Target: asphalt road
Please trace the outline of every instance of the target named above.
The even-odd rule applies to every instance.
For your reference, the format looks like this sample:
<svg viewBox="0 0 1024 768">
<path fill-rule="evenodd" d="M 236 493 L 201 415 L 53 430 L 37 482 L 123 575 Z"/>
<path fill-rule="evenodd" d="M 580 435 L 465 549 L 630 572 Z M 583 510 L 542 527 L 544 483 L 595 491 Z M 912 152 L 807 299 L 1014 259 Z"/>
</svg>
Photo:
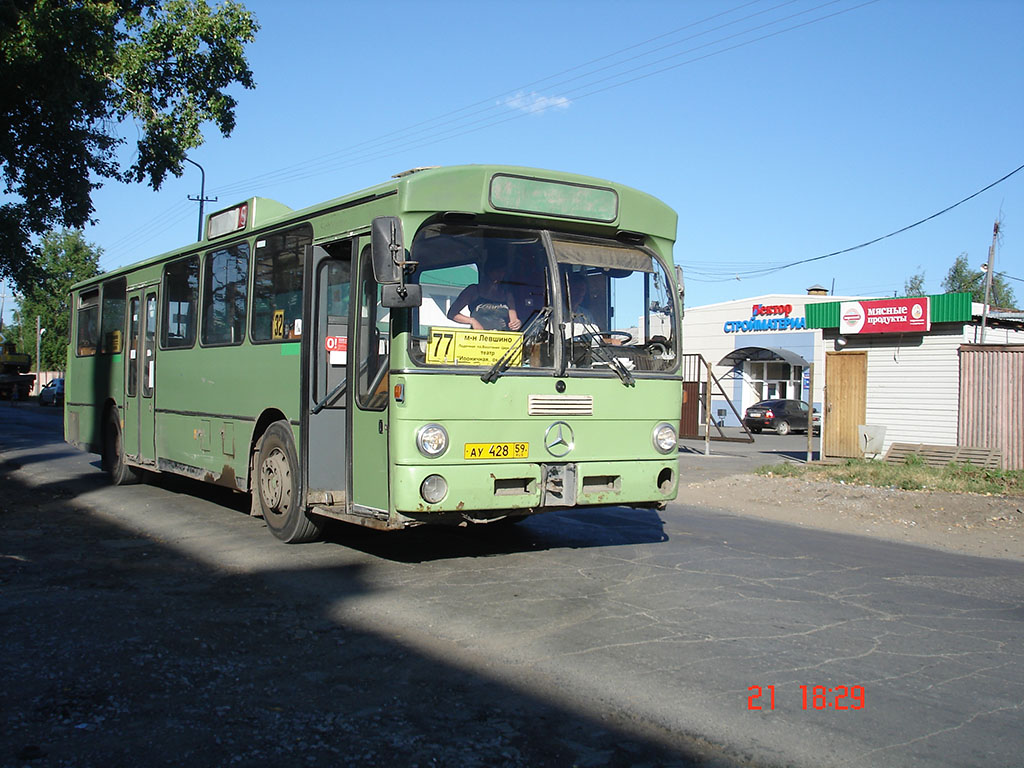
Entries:
<svg viewBox="0 0 1024 768">
<path fill-rule="evenodd" d="M 293 547 L 281 545 L 238 502 L 217 490 L 178 481 L 113 489 L 97 481 L 98 462 L 59 443 L 56 413 L 0 404 L 0 460 L 6 482 L 61 489 L 90 520 L 151 541 L 192 564 L 266 586 L 278 601 L 297 606 L 311 626 L 328 622 L 380 643 L 386 671 L 395 657 L 412 655 L 446 677 L 468 675 L 497 697 L 526 703 L 501 719 L 511 741 L 534 735 L 530 708 L 549 708 L 565 730 L 610 729 L 633 744 L 627 758 L 596 747 L 563 748 L 564 765 L 691 764 L 778 766 L 1024 766 L 1024 566 L 713 513 L 677 502 L 661 513 L 620 509 L 544 514 L 496 537 L 435 528 L 388 535 L 341 526 L 327 542 Z M 692 482 L 702 466 L 717 473 L 729 457 L 680 456 Z M 20 614 L 0 590 L 0 617 L 10 630 Z M 18 531 L 5 531 L 0 553 L 18 558 Z M 491 755 L 485 765 L 522 764 L 504 753 Z M 753 451 L 731 466 L 766 463 Z M 831 691 L 815 699 L 816 685 Z"/>
</svg>

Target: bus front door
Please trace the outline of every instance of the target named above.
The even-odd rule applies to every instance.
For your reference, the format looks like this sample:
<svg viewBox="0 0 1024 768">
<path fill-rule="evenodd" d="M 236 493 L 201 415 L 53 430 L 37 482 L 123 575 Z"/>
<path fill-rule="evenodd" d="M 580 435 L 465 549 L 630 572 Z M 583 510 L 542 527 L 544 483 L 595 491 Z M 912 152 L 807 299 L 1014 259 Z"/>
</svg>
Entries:
<svg viewBox="0 0 1024 768">
<path fill-rule="evenodd" d="M 346 458 L 349 454 L 348 433 L 349 318 L 351 286 L 352 244 L 349 240 L 320 247 L 309 247 L 306 252 L 305 327 L 303 335 L 303 395 L 301 464 L 307 504 L 323 507 L 321 511 L 349 512 L 349 482 Z"/>
</svg>

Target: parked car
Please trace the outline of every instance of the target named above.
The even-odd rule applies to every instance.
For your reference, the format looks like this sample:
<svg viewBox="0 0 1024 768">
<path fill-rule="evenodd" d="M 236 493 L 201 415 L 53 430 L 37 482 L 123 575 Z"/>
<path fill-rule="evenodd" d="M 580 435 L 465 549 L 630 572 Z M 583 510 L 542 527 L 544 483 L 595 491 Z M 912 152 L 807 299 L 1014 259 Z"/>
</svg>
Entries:
<svg viewBox="0 0 1024 768">
<path fill-rule="evenodd" d="M 38 401 L 41 406 L 51 405 L 56 406 L 63 406 L 65 397 L 64 378 L 55 378 L 49 382 L 41 389 Z"/>
<path fill-rule="evenodd" d="M 777 434 L 784 435 L 794 432 L 805 432 L 808 428 L 808 415 L 809 409 L 807 403 L 797 400 L 779 399 L 761 401 L 747 408 L 743 420 L 746 427 L 753 433 L 760 433 L 765 429 L 775 430 Z M 820 430 L 820 417 L 815 409 L 812 424 L 816 432 Z"/>
</svg>

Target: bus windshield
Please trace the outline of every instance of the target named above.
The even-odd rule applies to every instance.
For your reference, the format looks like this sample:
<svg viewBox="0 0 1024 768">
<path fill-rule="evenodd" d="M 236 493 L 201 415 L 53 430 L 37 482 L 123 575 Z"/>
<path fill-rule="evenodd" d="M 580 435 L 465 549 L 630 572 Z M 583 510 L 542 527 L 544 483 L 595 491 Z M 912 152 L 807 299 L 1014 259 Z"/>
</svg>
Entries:
<svg viewBox="0 0 1024 768">
<path fill-rule="evenodd" d="M 563 359 L 571 369 L 612 369 L 622 375 L 623 371 L 669 371 L 676 367 L 678 354 L 675 327 L 675 306 L 671 292 L 671 283 L 660 261 L 644 250 L 610 241 L 589 241 L 554 238 L 552 242 L 558 269 L 560 293 L 562 297 L 562 329 Z"/>
<path fill-rule="evenodd" d="M 613 241 L 547 236 L 538 231 L 510 230 L 479 226 L 434 224 L 421 230 L 412 243 L 411 256 L 419 265 L 414 279 L 422 286 L 423 302 L 413 316 L 412 358 L 419 365 L 493 366 L 501 360 L 504 367 L 588 370 L 630 379 L 633 371 L 670 371 L 676 367 L 675 309 L 669 280 L 662 263 L 646 250 Z M 553 259 L 549 257 L 545 243 L 550 243 Z M 554 280 L 550 264 L 557 264 Z"/>
<path fill-rule="evenodd" d="M 431 365 L 490 366 L 513 345 L 518 345 L 514 366 L 541 368 L 553 366 L 553 338 L 550 332 L 550 311 L 540 323 L 533 322 L 549 304 L 550 278 L 546 253 L 540 232 L 507 230 L 475 226 L 439 225 L 427 226 L 416 235 L 411 250 L 412 258 L 420 265 L 414 279 L 422 286 L 423 302 L 414 313 L 412 355 L 416 363 Z M 529 327 L 534 329 L 528 344 L 523 344 L 523 330 Z"/>
</svg>

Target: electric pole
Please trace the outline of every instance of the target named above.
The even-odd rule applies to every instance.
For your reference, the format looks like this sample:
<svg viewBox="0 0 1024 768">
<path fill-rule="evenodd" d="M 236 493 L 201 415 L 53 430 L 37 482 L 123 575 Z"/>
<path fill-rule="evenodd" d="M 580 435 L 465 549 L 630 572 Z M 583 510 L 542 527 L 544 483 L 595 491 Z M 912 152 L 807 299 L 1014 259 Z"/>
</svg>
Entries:
<svg viewBox="0 0 1024 768">
<path fill-rule="evenodd" d="M 997 240 L 1000 230 L 1000 222 L 996 219 L 993 229 L 993 239 L 989 251 L 988 260 L 985 270 L 986 274 L 985 283 L 985 289 L 982 322 L 981 329 L 981 343 L 985 344 L 985 333 L 989 308 L 989 304 L 994 268 L 994 256 Z"/>
</svg>

